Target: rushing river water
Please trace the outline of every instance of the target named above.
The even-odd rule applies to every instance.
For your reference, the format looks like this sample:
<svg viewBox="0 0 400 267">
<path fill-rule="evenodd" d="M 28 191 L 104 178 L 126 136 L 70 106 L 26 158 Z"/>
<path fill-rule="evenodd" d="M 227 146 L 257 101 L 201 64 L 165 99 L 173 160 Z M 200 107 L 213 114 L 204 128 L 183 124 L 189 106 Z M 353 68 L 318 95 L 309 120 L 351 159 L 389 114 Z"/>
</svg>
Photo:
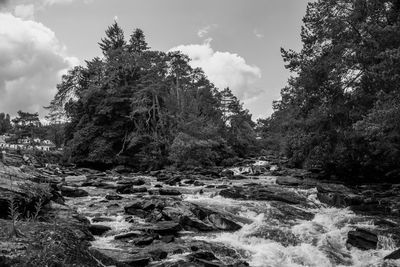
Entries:
<svg viewBox="0 0 400 267">
<path fill-rule="evenodd" d="M 179 189 L 184 192 L 183 201 L 194 203 L 199 205 L 243 217 L 242 229 L 234 232 L 216 232 L 206 233 L 184 232 L 180 235 L 182 240 L 191 241 L 195 240 L 219 245 L 235 250 L 243 260 L 256 267 L 335 266 L 400 266 L 400 261 L 383 261 L 384 256 L 396 249 L 395 243 L 390 236 L 379 236 L 378 249 L 365 251 L 355 248 L 346 248 L 347 233 L 356 227 L 361 227 L 365 229 L 374 229 L 373 218 L 357 215 L 348 209 L 341 209 L 329 207 L 318 201 L 315 188 L 307 189 L 287 188 L 307 199 L 307 203 L 303 205 L 293 205 L 281 203 L 274 201 L 244 201 L 225 198 L 218 195 L 218 189 L 207 189 L 203 192 L 199 192 L 202 187 L 188 186 L 180 186 Z M 90 193 L 89 197 L 72 199 L 68 200 L 69 204 L 77 208 L 79 212 L 91 220 L 96 217 L 102 217 L 104 221 L 91 223 L 109 226 L 113 229 L 104 236 L 98 237 L 91 243 L 94 247 L 112 250 L 128 251 L 132 247 L 113 239 L 115 235 L 129 231 L 132 223 L 127 221 L 127 217 L 133 217 L 124 214 L 121 201 L 128 202 L 137 198 L 137 195 L 125 195 L 123 200 L 104 202 L 104 195 L 114 190 L 87 187 L 86 190 Z M 250 182 L 265 185 L 275 184 L 275 177 L 266 176 L 255 179 L 236 180 L 232 183 L 239 185 Z M 155 177 L 144 177 L 148 182 L 149 187 L 155 183 Z M 145 220 L 138 218 L 132 218 L 136 224 L 146 224 Z M 170 255 L 166 261 L 173 261 L 179 259 L 179 255 Z M 221 258 L 229 263 L 229 257 Z M 219 181 L 222 185 L 227 181 Z M 216 256 L 222 256 L 215 252 Z"/>
</svg>

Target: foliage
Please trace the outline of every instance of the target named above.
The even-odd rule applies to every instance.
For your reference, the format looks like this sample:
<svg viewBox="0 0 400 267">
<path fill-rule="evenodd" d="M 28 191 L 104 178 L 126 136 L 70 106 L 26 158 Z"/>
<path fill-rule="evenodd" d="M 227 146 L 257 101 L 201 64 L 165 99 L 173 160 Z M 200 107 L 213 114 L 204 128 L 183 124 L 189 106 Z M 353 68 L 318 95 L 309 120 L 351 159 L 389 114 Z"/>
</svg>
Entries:
<svg viewBox="0 0 400 267">
<path fill-rule="evenodd" d="M 0 135 L 7 133 L 11 128 L 12 127 L 11 123 L 10 116 L 9 114 L 0 113 Z"/>
<path fill-rule="evenodd" d="M 255 136 L 250 114 L 244 110 L 236 97 L 229 107 L 223 104 L 222 96 L 201 70 L 192 68 L 189 64 L 189 58 L 179 52 L 166 53 L 149 49 L 143 32 L 139 29 L 135 29 L 127 42 L 120 27 L 116 22 L 106 30 L 106 35 L 99 44 L 104 56 L 86 62 L 86 67 L 77 66 L 64 75 L 61 82 L 57 87 L 58 91 L 49 107 L 50 115 L 59 118 L 63 113 L 68 122 L 64 129 L 64 134 L 68 158 L 77 163 L 96 166 L 110 166 L 114 164 L 125 164 L 140 168 L 157 168 L 165 164 L 173 163 L 179 165 L 187 163 L 194 164 L 212 165 L 221 161 L 222 157 L 231 156 L 236 153 L 242 156 L 251 150 Z M 228 118 L 231 123 L 227 125 L 226 111 L 233 113 Z M 228 89 L 230 96 L 234 97 Z"/>
<path fill-rule="evenodd" d="M 398 156 L 398 141 L 399 129 L 397 124 L 400 80 L 400 2 L 390 0 L 381 1 L 373 0 L 334 0 L 324 1 L 320 0 L 308 4 L 301 35 L 303 47 L 300 52 L 282 49 L 282 55 L 287 67 L 293 74 L 287 85 L 281 92 L 281 100 L 274 102 L 274 112 L 270 119 L 263 121 L 262 132 L 265 138 L 272 140 L 279 140 L 279 150 L 285 153 L 294 165 L 310 168 L 322 168 L 329 173 L 344 175 L 360 175 L 372 177 L 388 173 L 399 167 Z"/>
</svg>

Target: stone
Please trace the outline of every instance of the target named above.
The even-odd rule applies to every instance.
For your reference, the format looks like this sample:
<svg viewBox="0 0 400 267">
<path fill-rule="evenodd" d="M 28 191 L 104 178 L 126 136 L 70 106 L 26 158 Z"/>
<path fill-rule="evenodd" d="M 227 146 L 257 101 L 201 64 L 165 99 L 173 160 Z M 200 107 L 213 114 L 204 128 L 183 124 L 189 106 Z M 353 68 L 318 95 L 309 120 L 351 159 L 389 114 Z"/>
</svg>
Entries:
<svg viewBox="0 0 400 267">
<path fill-rule="evenodd" d="M 111 230 L 111 227 L 106 226 L 102 225 L 93 224 L 89 226 L 88 229 L 93 235 L 95 235 L 99 236 L 105 233 L 106 232 Z"/>
<path fill-rule="evenodd" d="M 161 241 L 165 243 L 170 243 L 174 241 L 175 239 L 174 235 L 165 235 L 161 237 Z"/>
<path fill-rule="evenodd" d="M 130 181 L 130 184 L 136 186 L 140 186 L 145 184 L 145 181 L 142 179 L 136 179 L 132 181 Z"/>
<path fill-rule="evenodd" d="M 90 194 L 86 191 L 82 189 L 73 187 L 65 186 L 61 186 L 60 190 L 62 195 L 62 196 L 67 197 L 75 198 L 78 197 L 85 197 L 89 195 Z"/>
<path fill-rule="evenodd" d="M 302 184 L 302 180 L 299 179 L 294 177 L 286 176 L 280 176 L 276 178 L 276 182 L 278 185 L 289 186 L 298 186 Z"/>
<path fill-rule="evenodd" d="M 215 213 L 208 216 L 209 221 L 217 228 L 220 230 L 229 231 L 236 231 L 242 228 L 241 227 L 239 224 L 238 224 L 226 218 L 225 218 L 219 214 L 215 214 Z"/>
<path fill-rule="evenodd" d="M 167 258 L 168 254 L 169 253 L 161 249 L 157 249 L 155 250 L 149 252 L 149 253 L 151 256 L 153 260 L 158 261 L 162 260 L 166 258 Z"/>
<path fill-rule="evenodd" d="M 111 218 L 103 217 L 96 217 L 92 219 L 93 224 L 94 223 L 99 222 L 110 222 L 115 221 Z"/>
<path fill-rule="evenodd" d="M 182 216 L 180 220 L 180 224 L 186 229 L 190 230 L 194 228 L 200 231 L 212 231 L 216 229 L 211 225 L 205 223 L 199 219 L 195 217 L 186 216 Z"/>
<path fill-rule="evenodd" d="M 152 236 L 148 236 L 146 237 L 142 237 L 135 240 L 134 239 L 134 244 L 138 246 L 145 246 L 149 245 L 153 242 L 154 238 Z"/>
<path fill-rule="evenodd" d="M 132 238 L 136 238 L 144 234 L 140 231 L 132 231 L 130 232 L 124 233 L 114 236 L 115 241 L 116 240 Z"/>
<path fill-rule="evenodd" d="M 132 187 L 130 190 L 130 193 L 134 194 L 137 193 L 143 193 L 147 192 L 147 188 L 145 187 L 134 187 L 136 186 Z"/>
<path fill-rule="evenodd" d="M 162 221 L 164 222 L 159 222 L 154 225 L 154 228 L 152 228 L 153 232 L 158 234 L 161 235 L 176 235 L 182 228 L 179 223 L 168 221 Z"/>
<path fill-rule="evenodd" d="M 159 190 L 159 194 L 161 195 L 165 195 L 176 196 L 181 195 L 181 192 L 177 190 L 173 189 L 168 189 L 160 188 Z"/>
<path fill-rule="evenodd" d="M 377 235 L 365 229 L 357 228 L 356 230 L 348 232 L 348 238 L 346 243 L 350 245 L 358 248 L 362 250 L 376 249 L 378 241 L 378 239 Z"/>
<path fill-rule="evenodd" d="M 396 260 L 400 259 L 400 249 L 398 249 L 394 251 L 388 255 L 384 257 L 384 260 Z"/>
<path fill-rule="evenodd" d="M 121 200 L 123 197 L 119 195 L 113 194 L 108 194 L 104 197 L 108 200 Z"/>
<path fill-rule="evenodd" d="M 226 170 L 221 171 L 220 176 L 222 177 L 226 177 L 230 178 L 233 177 L 234 173 L 233 171 L 229 169 L 224 169 Z"/>
</svg>

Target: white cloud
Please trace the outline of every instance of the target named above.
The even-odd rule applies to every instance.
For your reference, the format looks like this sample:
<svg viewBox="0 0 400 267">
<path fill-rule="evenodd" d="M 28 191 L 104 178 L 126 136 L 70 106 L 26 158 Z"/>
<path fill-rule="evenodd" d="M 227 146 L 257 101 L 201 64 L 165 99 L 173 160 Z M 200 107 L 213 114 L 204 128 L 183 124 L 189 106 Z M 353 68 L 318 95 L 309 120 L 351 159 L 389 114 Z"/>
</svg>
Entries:
<svg viewBox="0 0 400 267">
<path fill-rule="evenodd" d="M 16 16 L 25 19 L 30 20 L 34 20 L 34 15 L 35 9 L 33 4 L 27 4 L 25 5 L 17 5 L 14 10 L 15 17 Z"/>
<path fill-rule="evenodd" d="M 254 34 L 258 39 L 262 39 L 264 36 L 265 35 L 261 33 L 258 29 L 254 29 L 253 34 L 254 32 Z"/>
<path fill-rule="evenodd" d="M 9 13 L 0 13 L 0 34 L 1 38 L 0 47 L 0 89 L 0 111 L 14 114 L 20 109 L 31 112 L 43 111 L 42 107 L 48 105 L 56 91 L 56 85 L 60 80 L 60 75 L 64 73 L 73 65 L 79 63 L 76 58 L 66 56 L 66 48 L 60 44 L 53 31 L 42 24 L 31 20 L 26 20 L 16 17 Z"/>
<path fill-rule="evenodd" d="M 202 38 L 206 36 L 212 29 L 217 27 L 217 24 L 210 24 L 212 25 L 208 25 L 200 29 L 199 29 L 197 33 L 198 37 Z"/>
<path fill-rule="evenodd" d="M 169 50 L 172 51 L 181 51 L 192 59 L 191 64 L 192 67 L 201 67 L 212 83 L 213 82 L 219 89 L 230 87 L 234 94 L 243 101 L 250 101 L 260 93 L 260 89 L 256 86 L 257 81 L 261 78 L 261 70 L 256 66 L 248 65 L 243 57 L 233 53 L 227 52 L 214 51 L 211 47 L 210 42 L 212 40 L 208 40 L 202 44 L 180 45 Z"/>
<path fill-rule="evenodd" d="M 85 4 L 90 3 L 94 0 L 42 0 L 45 5 L 63 4 L 67 4 L 77 1 L 83 1 Z"/>
</svg>

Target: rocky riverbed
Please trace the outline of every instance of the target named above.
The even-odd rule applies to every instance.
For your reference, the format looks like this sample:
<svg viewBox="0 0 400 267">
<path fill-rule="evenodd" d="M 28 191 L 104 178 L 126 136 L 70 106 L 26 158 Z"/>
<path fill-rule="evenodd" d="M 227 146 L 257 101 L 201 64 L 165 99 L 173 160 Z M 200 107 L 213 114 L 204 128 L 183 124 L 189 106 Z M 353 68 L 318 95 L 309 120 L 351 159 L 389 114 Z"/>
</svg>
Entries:
<svg viewBox="0 0 400 267">
<path fill-rule="evenodd" d="M 400 226 L 399 211 L 400 185 L 373 185 L 351 186 L 318 180 L 314 174 L 302 170 L 286 169 L 273 159 L 264 158 L 244 162 L 233 168 L 203 170 L 199 169 L 183 172 L 164 170 L 146 173 L 133 173 L 123 168 L 103 172 L 87 169 L 66 168 L 54 165 L 45 167 L 13 167 L 2 165 L 3 181 L 0 185 L 0 208 L 3 216 L 9 208 L 7 197 L 14 193 L 27 207 L 35 208 L 36 198 L 28 198 L 26 191 L 16 189 L 23 183 L 49 184 L 50 193 L 43 202 L 42 220 L 38 224 L 63 226 L 85 244 L 84 249 L 91 257 L 84 266 L 257 266 L 400 266 Z M 7 239 L 8 244 L 23 244 L 18 253 L 3 250 L 0 258 L 10 265 L 27 252 L 23 249 L 24 237 L 11 241 Z M 14 178 L 10 187 L 9 176 L 10 172 Z M 21 230 L 26 222 L 21 220 Z"/>
</svg>

